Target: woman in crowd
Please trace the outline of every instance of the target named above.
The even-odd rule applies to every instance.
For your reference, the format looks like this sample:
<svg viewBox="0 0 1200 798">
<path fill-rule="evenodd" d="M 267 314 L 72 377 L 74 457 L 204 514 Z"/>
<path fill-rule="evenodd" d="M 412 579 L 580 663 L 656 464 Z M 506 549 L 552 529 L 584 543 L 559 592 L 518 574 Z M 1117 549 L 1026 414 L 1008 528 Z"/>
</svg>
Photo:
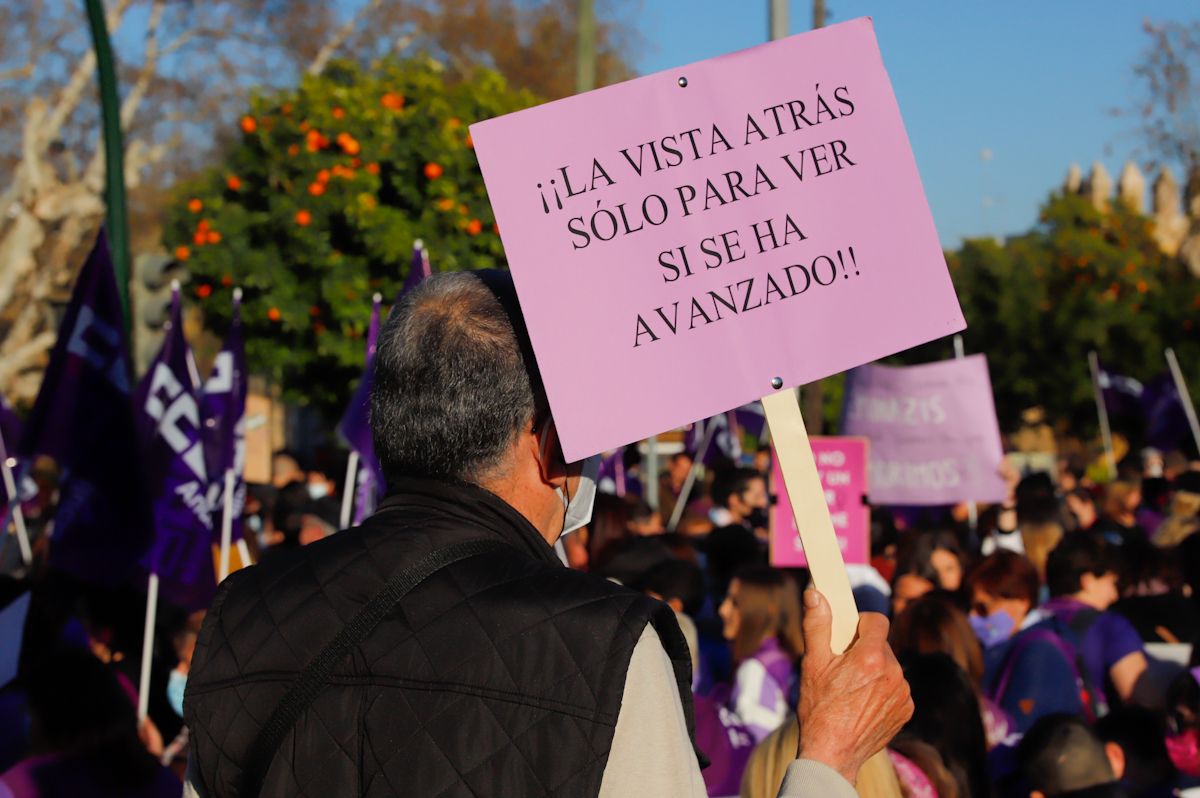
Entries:
<svg viewBox="0 0 1200 798">
<path fill-rule="evenodd" d="M 1153 537 L 1154 545 L 1165 548 L 1176 546 L 1188 537 L 1200 530 L 1200 472 L 1187 472 L 1177 477 L 1173 485 L 1174 491 L 1170 504 L 1169 514 L 1156 530 Z"/>
<path fill-rule="evenodd" d="M 758 742 L 780 726 L 788 716 L 789 698 L 795 679 L 797 661 L 803 649 L 799 598 L 795 583 L 785 574 L 769 567 L 752 566 L 740 570 L 731 582 L 726 597 L 719 610 L 725 639 L 730 642 L 736 670 L 729 706 Z"/>
<path fill-rule="evenodd" d="M 977 699 L 984 726 L 988 751 L 1006 741 L 1013 730 L 1013 722 L 1003 710 L 983 693 L 984 663 L 982 648 L 965 613 L 958 608 L 950 597 L 943 593 L 934 592 L 911 603 L 903 613 L 894 620 L 890 642 L 898 656 L 939 653 L 947 654 L 967 674 Z"/>
<path fill-rule="evenodd" d="M 134 708 L 111 671 L 95 657 L 85 651 L 57 651 L 29 670 L 27 688 L 32 720 L 31 736 L 34 744 L 32 755 L 0 775 L 0 795 L 16 798 L 49 798 L 53 796 L 86 796 L 90 798 L 177 798 L 183 789 L 180 780 L 150 754 L 139 738 Z"/>
<path fill-rule="evenodd" d="M 1144 538 L 1146 533 L 1138 524 L 1136 512 L 1142 501 L 1142 496 L 1139 483 L 1131 480 L 1116 480 L 1106 486 L 1104 500 L 1102 505 L 1103 513 L 1095 528 L 1112 544 L 1119 547 Z"/>
<path fill-rule="evenodd" d="M 984 647 L 984 692 L 1013 718 L 1019 731 L 1024 732 L 1041 716 L 1057 712 L 1078 713 L 1083 712 L 1082 685 L 1072 649 L 1054 632 L 1038 625 L 1046 616 L 1036 611 L 1040 586 L 1036 569 L 1027 558 L 1010 551 L 997 551 L 979 564 L 968 577 L 968 591 L 972 598 L 971 622 Z"/>
<path fill-rule="evenodd" d="M 933 747 L 940 755 L 945 766 L 954 778 L 958 795 L 967 798 L 988 798 L 991 794 L 984 727 L 975 688 L 966 672 L 947 653 L 908 654 L 901 659 L 913 697 L 915 709 L 913 716 L 900 735 L 910 736 Z"/>
<path fill-rule="evenodd" d="M 897 555 L 896 575 L 915 574 L 927 580 L 935 587 L 951 593 L 957 592 L 961 588 L 965 569 L 965 556 L 962 549 L 953 533 L 945 530 L 930 530 L 917 533 L 902 542 Z"/>
</svg>

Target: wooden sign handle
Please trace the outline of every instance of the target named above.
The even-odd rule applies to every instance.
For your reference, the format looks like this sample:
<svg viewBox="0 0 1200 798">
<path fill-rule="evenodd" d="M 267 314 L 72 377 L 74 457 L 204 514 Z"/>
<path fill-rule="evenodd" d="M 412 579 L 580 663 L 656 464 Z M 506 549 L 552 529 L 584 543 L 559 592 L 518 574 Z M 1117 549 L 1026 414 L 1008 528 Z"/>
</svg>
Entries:
<svg viewBox="0 0 1200 798">
<path fill-rule="evenodd" d="M 858 625 L 858 614 L 844 560 L 834 529 L 799 404 L 794 389 L 786 389 L 765 396 L 761 399 L 784 481 L 814 584 L 830 604 L 833 618 L 831 644 L 834 654 L 842 654 L 853 639 Z"/>
</svg>

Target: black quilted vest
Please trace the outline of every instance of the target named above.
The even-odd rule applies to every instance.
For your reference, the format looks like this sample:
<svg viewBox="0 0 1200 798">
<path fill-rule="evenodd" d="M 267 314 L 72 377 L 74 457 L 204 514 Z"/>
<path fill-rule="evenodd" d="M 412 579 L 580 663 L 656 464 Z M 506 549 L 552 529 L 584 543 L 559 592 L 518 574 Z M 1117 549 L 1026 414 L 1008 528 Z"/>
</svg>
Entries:
<svg viewBox="0 0 1200 798">
<path fill-rule="evenodd" d="M 239 572 L 224 582 L 203 625 L 188 680 L 185 714 L 192 741 L 192 768 L 203 796 L 236 797 L 248 748 L 292 681 L 393 574 L 437 548 L 472 539 L 501 539 L 512 548 L 453 564 L 416 587 L 332 675 L 326 687 L 285 738 L 267 774 L 262 797 L 303 796 L 595 796 L 598 792 L 611 745 L 632 650 L 648 623 L 653 624 L 673 662 L 688 725 L 692 729 L 690 662 L 686 645 L 669 608 L 624 588 L 565 568 L 527 520 L 499 498 L 475 486 L 413 480 L 401 484 L 364 525 Z"/>
</svg>

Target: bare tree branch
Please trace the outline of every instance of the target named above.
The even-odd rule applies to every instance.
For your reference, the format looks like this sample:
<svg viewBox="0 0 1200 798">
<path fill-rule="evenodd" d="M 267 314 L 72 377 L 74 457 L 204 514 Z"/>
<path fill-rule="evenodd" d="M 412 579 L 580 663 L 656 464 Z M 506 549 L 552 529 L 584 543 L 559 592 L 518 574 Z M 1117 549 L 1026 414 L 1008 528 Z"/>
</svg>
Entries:
<svg viewBox="0 0 1200 798">
<path fill-rule="evenodd" d="M 378 8 L 382 5 L 382 0 L 369 0 L 356 14 L 339 28 L 324 44 L 306 70 L 307 75 L 317 75 L 321 74 L 338 49 L 349 39 L 359 25 Z"/>
</svg>

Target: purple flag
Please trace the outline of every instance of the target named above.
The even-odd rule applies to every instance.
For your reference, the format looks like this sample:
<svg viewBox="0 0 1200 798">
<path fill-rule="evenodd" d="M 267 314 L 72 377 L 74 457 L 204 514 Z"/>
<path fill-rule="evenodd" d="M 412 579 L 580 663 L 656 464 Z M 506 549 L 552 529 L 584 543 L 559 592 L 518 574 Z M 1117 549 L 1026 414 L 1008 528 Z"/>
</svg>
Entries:
<svg viewBox="0 0 1200 798">
<path fill-rule="evenodd" d="M 138 562 L 151 542 L 152 526 L 145 491 L 144 472 L 137 448 L 134 415 L 130 401 L 131 373 L 121 307 L 105 234 L 101 232 L 76 282 L 36 403 L 27 421 L 19 451 L 23 456 L 50 455 L 61 468 L 59 505 L 54 522 L 50 565 L 79 579 L 109 585 L 122 584 L 138 572 Z"/>
<path fill-rule="evenodd" d="M 1137 418 L 1142 410 L 1142 396 L 1144 389 L 1142 383 L 1131 377 L 1114 373 L 1101 368 L 1098 373 L 1098 380 L 1106 410 L 1110 418 Z"/>
<path fill-rule="evenodd" d="M 431 275 L 431 268 L 427 249 L 424 246 L 422 241 L 418 239 L 414 243 L 413 253 L 409 272 L 403 285 L 396 298 L 397 303 L 400 298 L 418 285 L 426 278 Z"/>
<path fill-rule="evenodd" d="M 613 452 L 602 458 L 597 477 L 597 483 L 601 491 L 619 496 L 626 496 L 627 489 L 624 462 L 625 447 L 620 447 Z"/>
<path fill-rule="evenodd" d="M 240 312 L 241 292 L 235 289 L 231 323 L 223 348 L 216 358 L 213 371 L 204 385 L 200 403 L 206 468 L 209 481 L 210 507 L 214 534 L 219 537 L 224 503 L 225 473 L 232 470 L 234 477 L 231 540 L 236 541 L 242 537 L 242 515 L 245 503 L 246 489 L 244 478 L 245 452 L 244 418 L 247 392 L 247 378 L 244 343 Z"/>
<path fill-rule="evenodd" d="M 212 516 L 209 505 L 209 481 L 199 413 L 198 382 L 183 333 L 180 298 L 176 287 L 172 297 L 171 312 L 161 348 L 139 386 L 135 396 L 141 446 L 150 479 L 147 486 L 153 503 L 154 540 L 142 563 L 145 569 L 159 576 L 163 596 L 176 605 L 191 610 L 208 607 L 216 588 L 212 551 Z"/>
<path fill-rule="evenodd" d="M 381 296 L 377 293 L 374 297 L 371 319 L 368 330 L 365 371 L 341 426 L 343 433 L 359 455 L 360 465 L 356 476 L 357 480 L 354 511 L 352 523 L 358 525 L 373 512 L 377 503 L 379 488 L 383 483 L 378 464 L 374 454 L 368 416 L 370 394 L 373 384 L 374 357 L 376 349 L 380 320 Z"/>
<path fill-rule="evenodd" d="M 1163 451 L 1169 451 L 1183 448 L 1190 432 L 1185 410 L 1175 382 L 1169 372 L 1163 372 L 1145 385 L 1141 397 L 1141 407 L 1145 417 L 1146 427 L 1145 438 L 1147 444 Z"/>
</svg>

